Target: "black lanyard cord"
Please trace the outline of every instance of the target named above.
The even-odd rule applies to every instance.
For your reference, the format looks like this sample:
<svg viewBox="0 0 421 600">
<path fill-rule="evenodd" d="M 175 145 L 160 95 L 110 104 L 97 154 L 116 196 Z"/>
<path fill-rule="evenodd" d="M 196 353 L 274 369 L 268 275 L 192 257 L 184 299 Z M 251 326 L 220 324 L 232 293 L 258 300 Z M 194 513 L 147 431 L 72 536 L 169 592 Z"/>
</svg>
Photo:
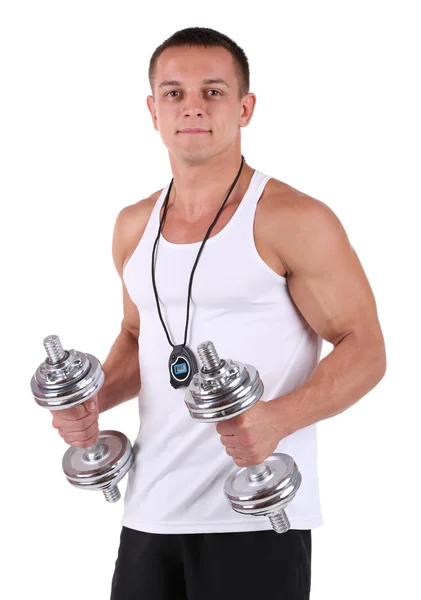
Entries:
<svg viewBox="0 0 421 600">
<path fill-rule="evenodd" d="M 201 245 L 193 266 L 189 280 L 187 304 L 185 332 L 183 346 L 184 348 L 187 341 L 190 307 L 190 303 L 193 279 L 196 268 L 201 254 L 205 244 L 225 205 L 241 174 L 244 162 L 245 162 L 244 156 L 242 156 L 241 165 L 239 170 L 221 207 L 209 228 Z M 151 267 L 153 288 L 158 312 L 160 320 L 165 332 L 168 341 L 171 346 L 175 347 L 170 338 L 162 316 L 157 291 L 155 277 L 155 253 L 168 208 L 168 204 L 170 193 L 174 179 L 172 179 L 164 202 L 164 211 L 161 219 L 157 236 L 154 243 L 152 254 L 152 263 Z"/>
</svg>

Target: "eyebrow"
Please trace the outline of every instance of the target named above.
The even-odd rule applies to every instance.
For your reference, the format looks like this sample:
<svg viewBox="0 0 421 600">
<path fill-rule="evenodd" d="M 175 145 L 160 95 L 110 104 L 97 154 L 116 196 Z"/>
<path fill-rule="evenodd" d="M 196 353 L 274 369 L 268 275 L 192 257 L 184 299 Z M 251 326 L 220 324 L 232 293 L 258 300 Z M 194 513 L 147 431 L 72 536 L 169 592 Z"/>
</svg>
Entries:
<svg viewBox="0 0 421 600">
<path fill-rule="evenodd" d="M 229 88 L 230 87 L 228 83 L 224 80 L 220 78 L 207 78 L 202 80 L 202 84 L 207 85 L 217 84 L 225 86 Z M 181 86 L 180 82 L 176 80 L 165 80 L 159 84 L 158 88 L 168 87 Z"/>
</svg>

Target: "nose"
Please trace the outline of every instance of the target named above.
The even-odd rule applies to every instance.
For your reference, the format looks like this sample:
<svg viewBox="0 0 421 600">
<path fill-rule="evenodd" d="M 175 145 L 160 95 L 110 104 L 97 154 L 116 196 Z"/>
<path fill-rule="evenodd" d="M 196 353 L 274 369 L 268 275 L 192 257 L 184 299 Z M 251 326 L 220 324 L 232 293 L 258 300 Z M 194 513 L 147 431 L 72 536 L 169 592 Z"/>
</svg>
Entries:
<svg viewBox="0 0 421 600">
<path fill-rule="evenodd" d="M 199 107 L 190 106 L 186 106 L 183 110 L 183 116 L 186 117 L 196 117 L 200 118 L 203 117 L 203 109 Z"/>
<path fill-rule="evenodd" d="M 183 109 L 182 112 L 184 117 L 198 117 L 200 118 L 204 116 L 203 98 L 198 94 L 193 93 L 189 94 L 186 93 L 184 97 Z"/>
</svg>

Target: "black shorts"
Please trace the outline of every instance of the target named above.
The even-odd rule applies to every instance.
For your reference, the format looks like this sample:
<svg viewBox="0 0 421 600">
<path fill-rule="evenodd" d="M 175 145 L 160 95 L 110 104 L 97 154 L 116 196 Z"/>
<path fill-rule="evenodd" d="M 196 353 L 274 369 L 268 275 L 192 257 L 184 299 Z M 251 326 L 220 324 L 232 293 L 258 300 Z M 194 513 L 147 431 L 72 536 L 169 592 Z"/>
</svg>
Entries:
<svg viewBox="0 0 421 600">
<path fill-rule="evenodd" d="M 111 600 L 255 600 L 269 598 L 273 600 L 308 600 L 310 596 L 311 570 L 311 530 L 291 530 L 281 535 L 271 530 L 251 532 L 182 534 L 160 534 L 140 532 L 123 526 L 112 584 Z"/>
</svg>

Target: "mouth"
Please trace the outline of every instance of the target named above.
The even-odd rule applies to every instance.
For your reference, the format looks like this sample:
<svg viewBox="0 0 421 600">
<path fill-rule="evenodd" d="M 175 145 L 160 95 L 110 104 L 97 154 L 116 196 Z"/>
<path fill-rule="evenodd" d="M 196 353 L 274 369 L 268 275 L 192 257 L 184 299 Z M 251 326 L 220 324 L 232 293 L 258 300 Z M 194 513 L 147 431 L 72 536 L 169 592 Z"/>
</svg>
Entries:
<svg viewBox="0 0 421 600">
<path fill-rule="evenodd" d="M 186 129 L 179 130 L 178 133 L 181 134 L 186 135 L 184 134 L 191 135 L 198 135 L 210 133 L 210 131 L 205 129 L 199 128 L 184 128 Z"/>
</svg>

